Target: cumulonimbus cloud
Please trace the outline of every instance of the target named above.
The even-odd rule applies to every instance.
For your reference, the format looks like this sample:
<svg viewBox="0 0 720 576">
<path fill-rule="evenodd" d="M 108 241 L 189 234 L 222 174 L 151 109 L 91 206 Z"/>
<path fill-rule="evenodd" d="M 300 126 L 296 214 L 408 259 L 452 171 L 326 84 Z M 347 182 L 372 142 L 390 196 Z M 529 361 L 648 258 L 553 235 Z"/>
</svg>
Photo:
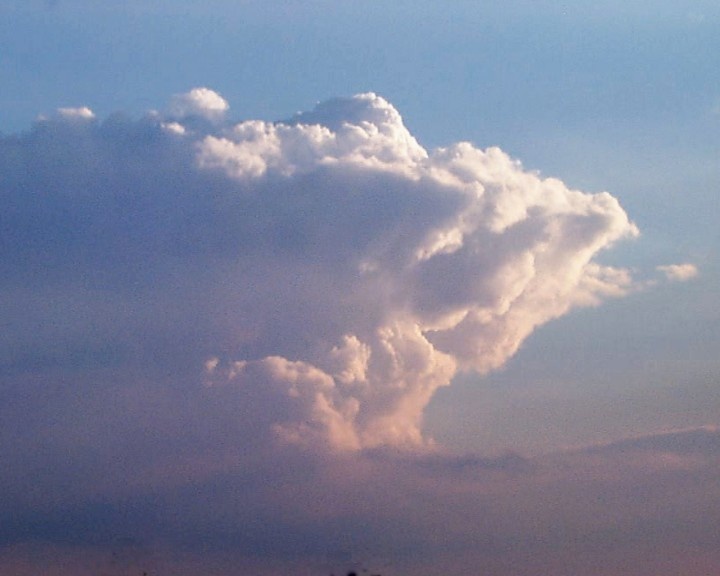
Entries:
<svg viewBox="0 0 720 576">
<path fill-rule="evenodd" d="M 19 307 L 34 299 L 22 282 L 19 260 L 34 262 L 49 278 L 34 293 L 54 291 L 55 314 L 71 320 L 62 338 L 91 338 L 87 331 L 137 347 L 168 345 L 178 354 L 191 347 L 205 368 L 205 383 L 241 398 L 262 430 L 280 441 L 345 450 L 382 446 L 426 447 L 421 428 L 423 411 L 438 388 L 448 385 L 460 369 L 486 373 L 503 365 L 535 328 L 579 306 L 595 305 L 634 289 L 630 272 L 596 262 L 597 253 L 638 232 L 616 199 L 606 192 L 589 194 L 529 171 L 498 148 L 482 150 L 467 142 L 433 150 L 425 150 L 405 127 L 396 108 L 373 93 L 332 100 L 283 122 L 248 121 L 233 123 L 225 119 L 226 101 L 205 87 L 174 98 L 169 114 L 154 113 L 136 122 L 115 116 L 99 123 L 90 112 L 67 114 L 40 121 L 31 133 L 3 140 L 0 158 L 7 182 L 4 196 L 16 219 L 5 226 L 8 279 Z M 40 338 L 31 319 L 17 320 L 17 343 Z M 95 308 L 91 326 L 72 313 L 80 299 Z M 121 314 L 107 303 L 107 297 L 128 312 Z"/>
<path fill-rule="evenodd" d="M 198 144 L 198 161 L 201 168 L 219 170 L 251 187 L 254 181 L 302 182 L 307 174 L 330 173 L 328 180 L 318 179 L 310 191 L 299 186 L 295 193 L 315 196 L 317 204 L 308 199 L 308 213 L 301 217 L 323 223 L 328 209 L 340 222 L 363 216 L 374 233 L 354 246 L 338 273 L 351 279 L 347 306 L 338 311 L 345 319 L 343 338 L 314 359 L 270 357 L 233 363 L 222 376 L 237 381 L 265 379 L 285 383 L 284 393 L 306 404 L 303 417 L 278 425 L 278 431 L 297 442 L 317 434 L 336 446 L 352 448 L 382 444 L 421 444 L 420 423 L 423 409 L 437 389 L 448 384 L 458 369 L 472 369 L 482 373 L 502 365 L 536 327 L 576 306 L 596 303 L 606 296 L 622 295 L 632 284 L 626 271 L 599 266 L 592 257 L 618 239 L 638 233 L 616 200 L 607 193 L 587 194 L 567 188 L 562 182 L 528 172 L 499 149 L 480 150 L 468 143 L 428 152 L 409 133 L 396 109 L 376 94 L 365 94 L 327 102 L 287 123 L 243 122 L 218 135 L 208 135 Z M 376 202 L 376 188 L 380 188 L 386 202 L 399 208 L 386 225 L 385 214 L 357 213 L 355 204 Z M 354 239 L 344 225 L 336 227 L 324 239 L 328 246 L 352 244 Z M 357 316 L 352 302 L 360 296 L 365 305 L 372 300 L 374 323 Z M 371 175 L 378 179 L 357 190 L 354 180 Z M 413 209 L 413 193 L 427 204 Z"/>
</svg>

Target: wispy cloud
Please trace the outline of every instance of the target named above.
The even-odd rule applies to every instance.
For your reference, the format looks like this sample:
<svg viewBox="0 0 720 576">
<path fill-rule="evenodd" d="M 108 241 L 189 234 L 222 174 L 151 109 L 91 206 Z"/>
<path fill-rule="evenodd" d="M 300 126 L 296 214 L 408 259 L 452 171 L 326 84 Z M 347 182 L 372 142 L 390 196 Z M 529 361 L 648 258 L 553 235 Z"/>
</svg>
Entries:
<svg viewBox="0 0 720 576">
<path fill-rule="evenodd" d="M 662 265 L 657 267 L 657 270 L 663 274 L 668 280 L 682 282 L 695 278 L 699 272 L 696 266 L 691 263 L 683 263 L 681 264 Z"/>
</svg>

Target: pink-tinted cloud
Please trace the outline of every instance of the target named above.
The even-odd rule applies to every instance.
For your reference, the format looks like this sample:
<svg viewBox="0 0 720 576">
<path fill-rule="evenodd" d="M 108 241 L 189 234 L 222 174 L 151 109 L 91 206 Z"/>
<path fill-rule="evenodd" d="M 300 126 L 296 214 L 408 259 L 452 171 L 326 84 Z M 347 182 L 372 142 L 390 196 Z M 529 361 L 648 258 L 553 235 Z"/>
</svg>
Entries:
<svg viewBox="0 0 720 576">
<path fill-rule="evenodd" d="M 13 213 L 7 231 L 6 316 L 15 316 L 11 332 L 15 358 L 38 353 L 49 341 L 82 354 L 98 346 L 116 354 L 195 358 L 196 371 L 213 362 L 205 380 L 242 397 L 256 386 L 274 390 L 263 402 L 287 407 L 266 432 L 293 441 L 349 450 L 386 445 L 417 447 L 431 443 L 421 433 L 422 413 L 437 389 L 449 384 L 458 369 L 483 373 L 502 366 L 536 328 L 578 306 L 594 305 L 633 289 L 630 272 L 597 264 L 597 253 L 638 232 L 616 200 L 608 193 L 588 194 L 530 172 L 497 148 L 482 150 L 466 142 L 428 152 L 407 130 L 397 109 L 374 93 L 332 100 L 286 122 L 224 121 L 228 104 L 210 89 L 199 88 L 173 98 L 169 115 L 155 112 L 136 122 L 115 116 L 103 122 L 75 112 L 40 121 L 29 135 L 4 141 L 3 168 L 9 183 L 4 193 Z M 27 269 L 50 281 L 24 283 Z"/>
<path fill-rule="evenodd" d="M 707 428 L 534 459 L 511 454 L 493 458 L 453 455 L 423 434 L 422 416 L 433 395 L 460 371 L 486 372 L 503 366 L 535 329 L 577 307 L 596 305 L 636 289 L 631 272 L 599 264 L 597 254 L 638 232 L 615 198 L 607 193 L 588 194 L 525 170 L 499 148 L 482 150 L 467 142 L 428 151 L 410 134 L 392 105 L 374 93 L 333 100 L 284 122 L 229 122 L 224 99 L 206 88 L 174 98 L 170 111 L 132 120 L 117 114 L 102 121 L 78 109 L 40 120 L 28 133 L 0 138 L 1 257 L 0 410 L 2 455 L 0 573 L 125 573 L 135 569 L 179 574 L 306 573 L 363 566 L 384 574 L 469 573 L 484 565 L 490 574 L 607 574 L 629 550 L 625 543 L 648 535 L 636 562 L 614 574 L 635 574 L 653 550 L 695 550 L 705 563 L 717 557 L 709 529 L 718 503 L 716 432 Z M 127 564 L 112 564 L 116 552 Z"/>
<path fill-rule="evenodd" d="M 294 395 L 309 395 L 310 421 L 321 422 L 330 444 L 347 448 L 388 444 L 422 444 L 420 425 L 423 410 L 437 388 L 448 384 L 458 367 L 485 372 L 502 365 L 536 327 L 578 305 L 597 304 L 603 297 L 623 295 L 633 284 L 627 272 L 599 266 L 592 258 L 620 238 L 637 234 L 616 200 L 607 193 L 592 195 L 568 189 L 559 181 L 529 173 L 498 149 L 480 150 L 467 143 L 426 152 L 404 127 L 401 117 L 389 103 L 372 93 L 330 101 L 284 125 L 254 121 L 237 124 L 219 136 L 208 135 L 199 143 L 198 163 L 203 170 L 219 169 L 244 186 L 257 187 L 270 178 L 283 185 L 319 172 L 331 175 L 330 179 L 314 182 L 312 193 L 320 203 L 304 204 L 305 216 L 322 223 L 328 208 L 340 222 L 352 215 L 354 201 L 365 194 L 369 203 L 375 199 L 352 184 L 360 174 L 372 174 L 388 183 L 381 184 L 390 203 L 395 196 L 415 193 L 454 207 L 443 215 L 418 209 L 409 219 L 399 214 L 394 219 L 395 234 L 378 229 L 368 243 L 355 249 L 343 273 L 354 275 L 343 314 L 346 329 L 341 338 L 359 342 L 362 356 L 349 359 L 364 375 L 350 383 L 339 382 L 325 366 L 340 343 L 327 347 L 324 357 L 284 359 L 323 373 L 326 385 L 300 392 L 289 383 Z M 352 301 L 368 292 L 376 294 L 374 324 L 353 316 Z M 348 241 L 347 228 L 328 229 L 327 241 L 342 246 Z M 301 440 L 307 427 L 302 424 L 286 437 Z M 399 234 L 407 225 L 414 227 L 411 234 Z M 354 197 L 344 206 L 340 203 L 347 195 Z M 340 198 L 329 198 L 334 189 Z M 301 187 L 295 194 L 307 195 Z M 264 363 L 280 361 L 269 357 Z"/>
<path fill-rule="evenodd" d="M 658 266 L 657 270 L 663 274 L 668 280 L 673 281 L 684 282 L 696 277 L 699 272 L 696 266 L 691 263 L 685 263 L 681 264 L 677 264 Z"/>
</svg>

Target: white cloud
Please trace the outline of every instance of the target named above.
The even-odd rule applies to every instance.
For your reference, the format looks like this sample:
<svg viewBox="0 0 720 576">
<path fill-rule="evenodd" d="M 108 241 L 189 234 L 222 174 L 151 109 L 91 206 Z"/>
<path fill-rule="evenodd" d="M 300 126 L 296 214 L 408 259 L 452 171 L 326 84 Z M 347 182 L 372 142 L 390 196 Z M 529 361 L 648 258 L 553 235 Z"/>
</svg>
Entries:
<svg viewBox="0 0 720 576">
<path fill-rule="evenodd" d="M 165 123 L 162 123 L 162 127 L 167 131 L 174 134 L 181 135 L 185 134 L 186 131 L 184 126 L 177 122 L 169 122 Z"/>
<path fill-rule="evenodd" d="M 0 167 L 8 176 L 17 225 L 3 260 L 11 286 L 1 312 L 14 318 L 12 349 L 47 346 L 82 349 L 92 342 L 117 350 L 150 350 L 153 360 L 179 364 L 193 360 L 225 405 L 253 405 L 241 434 L 266 434 L 282 441 L 347 450 L 384 446 L 423 447 L 433 443 L 422 435 L 422 413 L 436 391 L 451 382 L 458 369 L 484 373 L 502 366 L 536 328 L 578 306 L 596 305 L 608 297 L 620 297 L 635 287 L 629 271 L 596 264 L 597 253 L 638 232 L 615 198 L 608 193 L 588 194 L 527 171 L 498 147 L 482 150 L 466 142 L 428 152 L 414 138 L 391 103 L 372 93 L 331 100 L 286 122 L 245 121 L 233 124 L 223 119 L 228 103 L 211 89 L 199 88 L 175 97 L 168 117 L 158 113 L 134 122 L 115 118 L 69 131 L 53 127 L 30 133 L 23 141 L 6 141 Z M 34 266 L 53 282 L 35 287 L 23 285 L 24 270 Z M 32 306 L 53 291 L 52 308 Z M 39 192 L 31 202 L 25 194 L 29 188 Z M 19 317 L 13 309 L 31 309 Z M 214 122 L 199 125 L 198 116 Z"/>
<path fill-rule="evenodd" d="M 675 264 L 658 266 L 657 270 L 663 274 L 668 280 L 673 281 L 684 282 L 696 277 L 699 272 L 696 266 L 691 263 L 685 263 L 681 264 Z"/>
<path fill-rule="evenodd" d="M 208 134 L 199 146 L 199 162 L 203 168 L 222 168 L 231 178 L 262 177 L 269 171 L 287 176 L 314 171 L 323 166 L 341 165 L 367 171 L 383 170 L 416 179 L 421 175 L 421 163 L 427 159 L 427 152 L 421 147 L 404 126 L 399 114 L 387 101 L 373 94 L 363 94 L 351 99 L 338 99 L 319 105 L 316 113 L 298 115 L 287 124 L 258 121 L 241 122 L 220 136 Z M 311 121 L 325 124 L 306 124 Z M 340 120 L 346 112 L 347 118 Z"/>
<path fill-rule="evenodd" d="M 598 304 L 603 298 L 623 295 L 634 285 L 628 271 L 598 266 L 592 257 L 618 240 L 638 233 L 616 200 L 607 193 L 588 194 L 568 189 L 562 182 L 522 170 L 522 166 L 497 148 L 481 150 L 466 142 L 427 153 L 404 127 L 401 117 L 388 102 L 371 93 L 349 99 L 338 99 L 319 105 L 314 112 L 297 115 L 289 125 L 254 121 L 240 123 L 219 136 L 209 135 L 199 144 L 198 161 L 202 169 L 219 170 L 251 189 L 269 180 L 291 189 L 294 196 L 305 196 L 297 219 L 320 227 L 329 211 L 337 221 L 322 245 L 310 247 L 311 252 L 300 256 L 314 261 L 334 246 L 350 245 L 350 260 L 334 272 L 348 280 L 347 306 L 328 303 L 343 319 L 343 342 L 356 342 L 362 357 L 344 354 L 348 365 L 336 373 L 326 367 L 337 361 L 338 344 L 329 343 L 324 352 L 299 360 L 327 375 L 329 386 L 307 392 L 313 399 L 312 416 L 334 446 L 422 445 L 420 426 L 423 411 L 436 389 L 449 383 L 458 367 L 484 372 L 502 366 L 535 328 L 577 306 Z M 387 231 L 376 221 L 387 216 L 380 210 L 366 214 L 370 242 L 354 245 L 353 228 L 344 228 L 341 222 L 352 221 L 354 202 L 342 202 L 348 194 L 372 204 L 379 188 L 390 206 L 404 204 L 407 194 L 430 199 L 429 207 L 407 205 L 411 212 L 392 215 Z M 317 411 L 319 402 L 345 425 L 338 441 Z M 351 309 L 355 297 L 374 310 L 372 324 Z M 351 386 L 346 385 L 348 371 L 364 375 Z M 304 179 L 311 175 L 324 175 L 313 181 L 313 189 L 305 189 Z M 358 179 L 372 176 L 373 180 L 358 186 Z M 304 433 L 298 428 L 292 436 L 299 439 Z M 350 401 L 353 410 L 340 408 Z M 306 268 L 300 275 L 316 273 Z"/>
<path fill-rule="evenodd" d="M 60 117 L 68 119 L 76 119 L 89 120 L 95 118 L 95 114 L 90 108 L 86 107 L 69 108 L 60 108 L 56 111 Z"/>
<path fill-rule="evenodd" d="M 170 109 L 171 114 L 181 118 L 191 116 L 199 116 L 208 119 L 217 119 L 223 115 L 229 108 L 227 101 L 214 91 L 204 87 L 201 87 L 193 89 L 186 93 L 175 95 L 172 99 Z"/>
</svg>

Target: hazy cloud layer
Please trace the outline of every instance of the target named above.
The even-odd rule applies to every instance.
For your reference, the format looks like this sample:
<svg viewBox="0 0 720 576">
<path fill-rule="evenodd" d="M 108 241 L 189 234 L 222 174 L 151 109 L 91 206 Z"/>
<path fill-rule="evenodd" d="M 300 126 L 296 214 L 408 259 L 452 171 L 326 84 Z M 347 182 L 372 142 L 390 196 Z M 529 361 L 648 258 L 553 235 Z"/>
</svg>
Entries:
<svg viewBox="0 0 720 576">
<path fill-rule="evenodd" d="M 308 453 L 259 465 L 251 472 L 242 465 L 228 466 L 223 472 L 173 485 L 169 475 L 146 491 L 135 489 L 128 495 L 90 499 L 80 505 L 55 505 L 34 514 L 18 513 L 4 525 L 5 546 L 0 549 L 0 570 L 15 574 L 86 574 L 169 573 L 185 575 L 210 574 L 315 575 L 365 569 L 388 576 L 450 574 L 468 574 L 481 567 L 484 573 L 500 576 L 548 573 L 560 576 L 591 575 L 704 576 L 720 563 L 718 536 L 720 441 L 717 430 L 704 428 L 640 437 L 566 453 L 528 459 L 513 455 L 491 458 L 373 452 L 319 459 Z"/>
</svg>

